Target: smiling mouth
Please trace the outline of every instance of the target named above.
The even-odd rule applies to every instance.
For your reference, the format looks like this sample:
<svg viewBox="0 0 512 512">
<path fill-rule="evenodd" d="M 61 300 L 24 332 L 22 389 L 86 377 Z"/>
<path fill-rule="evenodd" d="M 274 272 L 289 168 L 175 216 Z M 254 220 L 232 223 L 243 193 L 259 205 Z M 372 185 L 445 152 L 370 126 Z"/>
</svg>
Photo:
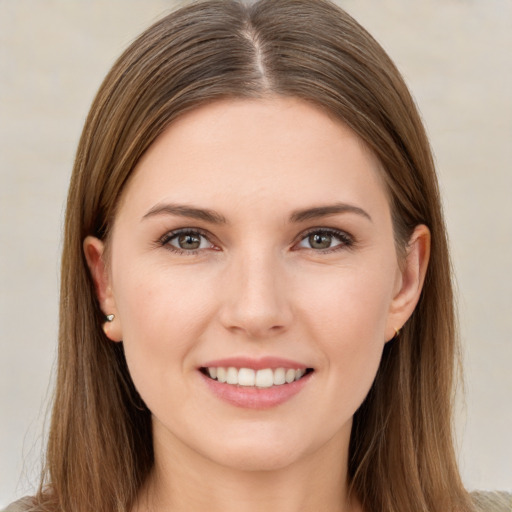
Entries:
<svg viewBox="0 0 512 512">
<path fill-rule="evenodd" d="M 290 384 L 301 379 L 314 371 L 312 368 L 300 369 L 273 368 L 268 368 L 256 370 L 249 368 L 221 367 L 203 367 L 199 370 L 209 378 L 218 382 L 236 386 L 260 388 L 268 388 Z"/>
</svg>

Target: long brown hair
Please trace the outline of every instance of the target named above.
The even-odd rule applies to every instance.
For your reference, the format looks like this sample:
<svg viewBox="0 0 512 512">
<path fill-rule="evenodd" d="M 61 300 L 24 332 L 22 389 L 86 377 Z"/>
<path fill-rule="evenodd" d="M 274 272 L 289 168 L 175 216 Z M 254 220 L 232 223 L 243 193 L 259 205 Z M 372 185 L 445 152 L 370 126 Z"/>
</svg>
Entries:
<svg viewBox="0 0 512 512">
<path fill-rule="evenodd" d="M 390 198 L 398 254 L 402 253 L 415 226 L 426 223 L 432 234 L 431 258 L 420 302 L 398 338 L 387 344 L 374 385 L 354 418 L 349 457 L 351 487 L 368 511 L 391 512 L 472 510 L 460 480 L 453 447 L 451 415 L 457 347 L 449 257 L 436 177 L 429 144 L 414 103 L 396 67 L 376 41 L 344 11 L 325 0 L 263 0 L 247 5 L 235 0 L 208 0 L 191 4 L 163 18 L 141 35 L 123 54 L 106 77 L 92 105 L 79 145 L 68 196 L 62 266 L 58 373 L 45 470 L 37 499 L 41 510 L 110 512 L 128 511 L 153 464 L 150 413 L 136 392 L 126 366 L 121 344 L 109 342 L 101 330 L 103 319 L 81 247 L 87 234 L 107 240 L 120 195 L 138 160 L 163 130 L 179 116 L 201 104 L 223 98 L 255 98 L 271 95 L 297 96 L 318 106 L 351 127 L 381 161 Z"/>
</svg>

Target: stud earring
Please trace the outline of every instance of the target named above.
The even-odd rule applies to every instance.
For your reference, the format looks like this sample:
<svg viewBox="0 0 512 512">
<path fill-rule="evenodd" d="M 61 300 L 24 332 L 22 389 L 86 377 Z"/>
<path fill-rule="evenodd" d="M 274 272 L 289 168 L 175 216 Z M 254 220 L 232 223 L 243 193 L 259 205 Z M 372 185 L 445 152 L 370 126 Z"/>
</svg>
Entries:
<svg viewBox="0 0 512 512">
<path fill-rule="evenodd" d="M 398 337 L 400 334 L 401 329 L 399 328 L 395 328 L 395 334 L 394 338 L 398 338 Z"/>
<path fill-rule="evenodd" d="M 106 320 L 103 324 L 103 330 L 106 336 L 108 337 L 109 323 L 110 325 L 113 321 L 115 317 L 115 315 L 113 314 L 109 314 L 105 316 Z"/>
</svg>

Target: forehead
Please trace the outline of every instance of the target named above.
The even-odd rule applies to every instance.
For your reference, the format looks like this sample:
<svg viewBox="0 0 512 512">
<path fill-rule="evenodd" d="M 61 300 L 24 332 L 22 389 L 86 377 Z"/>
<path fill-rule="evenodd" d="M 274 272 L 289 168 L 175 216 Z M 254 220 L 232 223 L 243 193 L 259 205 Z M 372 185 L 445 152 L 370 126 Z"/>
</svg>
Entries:
<svg viewBox="0 0 512 512">
<path fill-rule="evenodd" d="M 352 130 L 314 105 L 299 99 L 275 97 L 262 100 L 224 100 L 202 106 L 184 115 L 172 124 L 150 147 L 140 160 L 124 193 L 121 208 L 148 209 L 159 201 L 189 201 L 214 208 L 220 203 L 225 207 L 236 206 L 240 209 L 265 208 L 277 202 L 284 207 L 306 207 L 319 202 L 325 203 L 349 200 L 388 206 L 379 162 Z"/>
</svg>

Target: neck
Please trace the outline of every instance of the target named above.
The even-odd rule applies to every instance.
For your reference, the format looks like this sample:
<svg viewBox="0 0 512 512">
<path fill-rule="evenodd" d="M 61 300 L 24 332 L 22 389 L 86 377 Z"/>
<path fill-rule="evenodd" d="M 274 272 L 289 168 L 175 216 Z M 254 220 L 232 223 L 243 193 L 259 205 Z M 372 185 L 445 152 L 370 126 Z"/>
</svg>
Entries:
<svg viewBox="0 0 512 512">
<path fill-rule="evenodd" d="M 133 512 L 182 512 L 194 510 L 207 510 L 211 512 L 258 512 L 272 510 L 283 512 L 362 512 L 355 497 L 348 497 L 348 437 L 333 439 L 311 454 L 307 454 L 287 466 L 269 470 L 246 470 L 219 464 L 179 443 L 167 442 L 159 436 L 155 436 L 155 464 L 148 480 L 141 491 Z"/>
</svg>

